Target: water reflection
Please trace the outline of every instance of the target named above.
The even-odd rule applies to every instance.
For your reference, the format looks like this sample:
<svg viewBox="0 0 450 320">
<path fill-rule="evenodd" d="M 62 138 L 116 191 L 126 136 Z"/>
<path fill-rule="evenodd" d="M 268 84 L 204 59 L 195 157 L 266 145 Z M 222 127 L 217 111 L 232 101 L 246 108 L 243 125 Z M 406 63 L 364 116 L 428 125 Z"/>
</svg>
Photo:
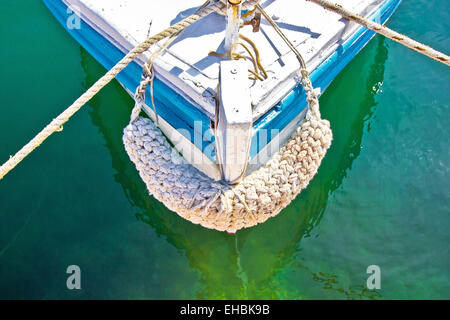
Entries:
<svg viewBox="0 0 450 320">
<path fill-rule="evenodd" d="M 255 228 L 244 230 L 233 236 L 205 229 L 187 222 L 168 210 L 160 203 L 148 195 L 145 187 L 122 145 L 122 129 L 127 125 L 132 105 L 132 100 L 116 81 L 112 85 L 115 93 L 107 95 L 100 95 L 92 100 L 89 112 L 95 125 L 104 136 L 106 145 L 111 153 L 112 165 L 116 172 L 115 179 L 122 187 L 128 199 L 136 208 L 135 217 L 151 227 L 170 244 L 185 254 L 189 261 L 191 268 L 198 271 L 199 281 L 195 298 L 241 298 L 260 299 L 299 298 L 302 289 L 294 286 L 282 286 L 277 278 L 280 273 L 287 268 L 301 269 L 325 290 L 333 290 L 343 298 L 376 298 L 377 294 L 366 290 L 365 283 L 352 288 L 344 288 L 336 275 L 324 273 L 307 266 L 309 263 L 298 263 L 300 243 L 302 239 L 311 235 L 311 231 L 319 224 L 325 212 L 329 196 L 341 185 L 354 161 L 360 154 L 362 139 L 365 129 L 370 130 L 369 124 L 376 106 L 375 96 L 383 80 L 387 50 L 383 38 L 377 37 L 355 59 L 331 86 L 321 99 L 322 115 L 331 121 L 335 139 L 317 175 L 306 190 L 280 215 Z M 95 82 L 104 71 L 91 56 L 81 49 L 81 60 L 85 75 L 85 88 Z M 365 86 L 349 88 L 341 85 L 356 74 L 365 74 Z"/>
</svg>

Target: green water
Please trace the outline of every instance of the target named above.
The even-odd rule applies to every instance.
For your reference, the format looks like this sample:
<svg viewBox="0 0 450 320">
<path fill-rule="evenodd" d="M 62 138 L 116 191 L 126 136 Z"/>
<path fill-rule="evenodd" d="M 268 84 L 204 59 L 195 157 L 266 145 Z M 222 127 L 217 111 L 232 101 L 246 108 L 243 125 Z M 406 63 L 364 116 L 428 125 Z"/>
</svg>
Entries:
<svg viewBox="0 0 450 320">
<path fill-rule="evenodd" d="M 216 298 L 332 299 L 365 298 L 383 299 L 450 298 L 449 209 L 450 199 L 449 104 L 450 74 L 448 68 L 380 37 L 375 37 L 335 80 L 320 100 L 323 116 L 331 121 L 335 140 L 311 185 L 280 215 L 257 227 L 232 235 L 206 230 L 183 220 L 146 194 L 145 187 L 122 147 L 121 133 L 128 120 L 133 102 L 117 82 L 111 84 L 69 122 L 62 133 L 55 134 L 0 183 L 0 298 L 64 299 L 115 298 L 179 299 Z M 1 0 L 0 32 L 2 43 L 0 54 L 0 162 L 5 161 L 106 71 L 64 31 L 39 0 Z M 448 1 L 405 0 L 387 25 L 443 51 L 450 52 L 450 22 Z M 69 291 L 66 287 L 66 267 L 79 264 L 82 272 L 82 291 Z M 381 290 L 366 289 L 366 267 L 374 264 L 381 267 Z"/>
</svg>

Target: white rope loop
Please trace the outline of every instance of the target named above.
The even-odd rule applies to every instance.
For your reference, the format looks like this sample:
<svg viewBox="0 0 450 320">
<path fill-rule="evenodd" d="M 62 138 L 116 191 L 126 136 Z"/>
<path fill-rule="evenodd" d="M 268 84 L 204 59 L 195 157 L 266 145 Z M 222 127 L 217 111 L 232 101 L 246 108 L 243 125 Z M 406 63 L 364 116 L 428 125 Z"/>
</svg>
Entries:
<svg viewBox="0 0 450 320">
<path fill-rule="evenodd" d="M 317 172 L 321 162 L 331 144 L 332 136 L 329 121 L 321 119 L 318 100 L 315 94 L 306 70 L 301 70 L 302 76 L 301 83 L 307 95 L 308 109 L 304 119 L 288 142 L 274 155 L 270 161 L 259 169 L 245 177 L 238 185 L 230 186 L 213 180 L 186 162 L 169 144 L 159 129 L 147 118 L 139 117 L 124 129 L 123 142 L 126 150 L 136 167 L 150 194 L 165 205 L 169 209 L 176 212 L 182 217 L 196 224 L 221 231 L 234 231 L 261 223 L 276 215 L 286 206 L 306 187 Z"/>
</svg>

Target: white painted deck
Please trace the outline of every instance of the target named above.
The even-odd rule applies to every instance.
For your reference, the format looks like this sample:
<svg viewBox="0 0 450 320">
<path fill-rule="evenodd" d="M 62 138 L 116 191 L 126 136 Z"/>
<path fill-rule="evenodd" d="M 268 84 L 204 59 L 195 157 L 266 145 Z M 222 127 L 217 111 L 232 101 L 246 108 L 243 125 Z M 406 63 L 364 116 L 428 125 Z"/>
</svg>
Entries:
<svg viewBox="0 0 450 320">
<path fill-rule="evenodd" d="M 218 82 L 220 58 L 207 55 L 210 50 L 223 52 L 226 22 L 224 16 L 213 14 L 187 28 L 162 56 L 155 62 L 155 69 L 159 78 L 207 114 L 212 120 L 214 116 L 216 90 Z M 111 41 L 124 52 L 128 52 L 138 43 L 146 39 L 152 20 L 151 36 L 195 12 L 196 8 L 202 4 L 205 0 L 168 0 L 164 1 L 146 0 L 62 0 L 68 5 L 77 7 L 86 21 L 95 29 Z M 287 36 L 304 56 L 310 71 L 314 69 L 356 30 L 357 26 L 342 19 L 338 15 L 329 12 L 312 3 L 298 0 L 265 0 L 260 3 L 273 17 Z M 241 33 L 253 40 L 261 53 L 261 60 L 270 77 L 263 82 L 257 80 L 251 84 L 251 96 L 253 108 L 253 119 L 257 119 L 291 91 L 296 84 L 295 75 L 299 68 L 297 59 L 268 23 L 262 18 L 261 32 L 253 33 L 249 25 L 241 29 Z M 383 0 L 336 0 L 349 9 L 364 15 L 368 15 L 379 7 Z"/>
</svg>

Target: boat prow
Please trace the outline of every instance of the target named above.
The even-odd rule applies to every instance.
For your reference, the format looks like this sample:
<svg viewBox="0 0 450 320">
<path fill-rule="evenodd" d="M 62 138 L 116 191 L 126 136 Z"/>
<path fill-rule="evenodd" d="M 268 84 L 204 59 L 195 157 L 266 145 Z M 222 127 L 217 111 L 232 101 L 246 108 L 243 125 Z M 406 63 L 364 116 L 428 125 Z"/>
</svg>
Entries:
<svg viewBox="0 0 450 320">
<path fill-rule="evenodd" d="M 321 118 L 315 94 L 322 94 L 334 78 L 371 38 L 375 33 L 306 1 L 275 0 L 261 4 L 269 16 L 263 19 L 251 10 L 242 10 L 246 24 L 240 29 L 241 39 L 231 41 L 232 47 L 229 52 L 230 13 L 225 10 L 209 15 L 187 27 L 175 38 L 164 41 L 143 54 L 116 77 L 133 97 L 140 84 L 142 71 L 147 61 L 151 61 L 153 78 L 141 106 L 151 120 L 135 117 L 123 133 L 125 146 L 152 195 L 185 218 L 209 228 L 230 232 L 262 222 L 277 214 L 307 185 L 314 175 L 331 141 L 329 123 Z M 70 0 L 53 1 L 43 0 L 75 39 L 106 68 L 110 69 L 129 51 L 152 34 L 157 33 L 195 13 L 202 2 L 174 0 L 169 7 L 152 1 Z M 384 23 L 399 5 L 400 0 L 347 0 L 342 3 L 354 11 L 377 22 Z M 269 21 L 273 20 L 296 50 L 287 44 Z M 306 70 L 299 65 L 297 49 L 306 63 Z M 79 18 L 77 27 L 67 22 Z M 220 55 L 231 57 L 231 61 L 225 61 Z"/>
</svg>

